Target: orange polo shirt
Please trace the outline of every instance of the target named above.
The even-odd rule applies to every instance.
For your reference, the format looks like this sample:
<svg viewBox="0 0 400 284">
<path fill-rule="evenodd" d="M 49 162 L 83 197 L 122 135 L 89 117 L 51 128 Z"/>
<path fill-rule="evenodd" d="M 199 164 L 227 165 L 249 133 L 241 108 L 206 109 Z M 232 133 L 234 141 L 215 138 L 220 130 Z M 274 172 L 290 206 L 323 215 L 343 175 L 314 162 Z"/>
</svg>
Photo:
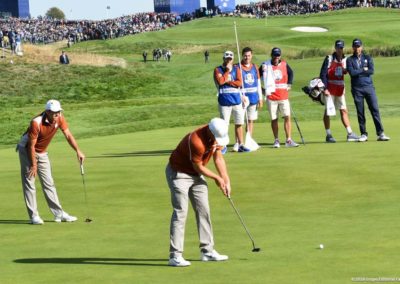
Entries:
<svg viewBox="0 0 400 284">
<path fill-rule="evenodd" d="M 62 113 L 51 123 L 46 118 L 45 111 L 43 113 L 36 117 L 32 119 L 29 127 L 27 131 L 28 136 L 30 140 L 38 139 L 35 145 L 35 151 L 38 153 L 42 153 L 46 152 L 48 146 L 54 136 L 59 128 L 63 131 L 69 128 L 67 122 Z"/>
<path fill-rule="evenodd" d="M 207 164 L 217 148 L 217 145 L 215 139 L 212 134 L 209 134 L 208 129 L 208 124 L 186 135 L 181 141 L 176 148 L 172 153 L 169 160 L 171 168 L 176 171 L 181 172 L 192 175 L 197 175 L 199 174 L 194 168 L 192 163 L 197 163 L 201 162 L 203 166 Z"/>
</svg>

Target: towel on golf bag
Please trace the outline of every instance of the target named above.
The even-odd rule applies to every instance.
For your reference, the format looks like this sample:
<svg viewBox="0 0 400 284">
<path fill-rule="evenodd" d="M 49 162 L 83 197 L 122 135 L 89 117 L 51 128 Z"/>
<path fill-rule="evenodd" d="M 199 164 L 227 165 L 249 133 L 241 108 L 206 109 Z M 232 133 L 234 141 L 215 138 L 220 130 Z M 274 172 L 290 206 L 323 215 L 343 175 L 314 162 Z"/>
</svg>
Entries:
<svg viewBox="0 0 400 284">
<path fill-rule="evenodd" d="M 276 90 L 274 74 L 272 68 L 271 60 L 270 59 L 267 63 L 262 65 L 263 71 L 263 80 L 265 92 L 265 95 L 268 96 L 272 94 Z"/>
<path fill-rule="evenodd" d="M 242 92 L 241 91 L 241 95 L 242 105 L 243 109 L 247 109 L 247 108 L 250 104 L 249 98 Z"/>
<path fill-rule="evenodd" d="M 330 95 L 326 96 L 325 95 L 326 112 L 327 115 L 330 116 L 334 116 L 336 115 L 336 111 L 332 96 Z"/>
<path fill-rule="evenodd" d="M 324 103 L 322 100 L 322 94 L 325 89 L 325 86 L 321 79 L 317 77 L 312 79 L 311 79 L 308 86 L 304 86 L 302 89 L 304 93 L 308 95 L 314 102 L 318 102 L 322 105 L 324 105 Z"/>
<path fill-rule="evenodd" d="M 245 142 L 244 146 L 247 148 L 251 151 L 255 151 L 259 149 L 260 147 L 256 141 L 252 138 L 250 132 L 248 131 L 247 130 L 245 138 Z M 245 108 L 246 126 L 247 126 L 248 126 L 249 122 L 248 117 L 247 108 Z"/>
</svg>

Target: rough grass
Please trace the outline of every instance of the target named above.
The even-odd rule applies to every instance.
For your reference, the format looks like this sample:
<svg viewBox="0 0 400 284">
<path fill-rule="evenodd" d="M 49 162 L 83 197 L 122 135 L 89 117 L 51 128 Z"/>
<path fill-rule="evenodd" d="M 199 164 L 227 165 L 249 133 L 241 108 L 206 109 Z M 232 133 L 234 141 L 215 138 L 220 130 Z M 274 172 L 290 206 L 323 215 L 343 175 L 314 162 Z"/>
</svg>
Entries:
<svg viewBox="0 0 400 284">
<path fill-rule="evenodd" d="M 23 58 L 18 59 L 17 63 L 22 62 L 26 62 L 30 64 L 59 64 L 60 49 L 65 49 L 65 44 L 61 42 L 53 44 L 49 45 L 32 45 L 28 44 L 24 45 L 24 50 L 25 54 Z M 125 68 L 127 65 L 124 59 L 116 57 L 111 57 L 102 55 L 87 53 L 76 53 L 67 51 L 70 61 L 70 63 L 76 65 L 86 65 L 99 67 L 112 66 L 116 66 L 120 67 Z"/>
</svg>

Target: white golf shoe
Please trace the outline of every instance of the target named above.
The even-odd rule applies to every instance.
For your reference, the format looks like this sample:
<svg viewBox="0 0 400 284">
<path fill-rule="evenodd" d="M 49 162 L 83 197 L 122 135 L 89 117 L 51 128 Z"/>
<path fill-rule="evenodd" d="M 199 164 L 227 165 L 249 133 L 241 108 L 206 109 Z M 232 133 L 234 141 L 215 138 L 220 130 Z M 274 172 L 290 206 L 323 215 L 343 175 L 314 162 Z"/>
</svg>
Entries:
<svg viewBox="0 0 400 284">
<path fill-rule="evenodd" d="M 280 143 L 279 139 L 275 139 L 273 146 L 273 148 L 280 148 Z"/>
<path fill-rule="evenodd" d="M 368 136 L 366 134 L 362 134 L 359 139 L 358 141 L 360 142 L 364 142 L 368 141 Z"/>
<path fill-rule="evenodd" d="M 389 141 L 390 139 L 391 138 L 387 136 L 383 133 L 382 133 L 377 137 L 377 141 Z"/>
<path fill-rule="evenodd" d="M 38 216 L 34 217 L 31 219 L 31 224 L 34 225 L 40 225 L 44 224 L 44 221 Z"/>
<path fill-rule="evenodd" d="M 239 143 L 235 143 L 232 150 L 235 152 L 238 152 L 239 150 Z"/>
<path fill-rule="evenodd" d="M 298 144 L 291 139 L 288 139 L 285 144 L 285 147 L 289 148 L 293 147 L 297 147 L 300 145 Z"/>
<path fill-rule="evenodd" d="M 221 255 L 215 250 L 211 251 L 213 252 L 201 252 L 201 255 L 200 260 L 203 261 L 223 261 L 228 260 L 229 257 L 226 255 Z"/>
<path fill-rule="evenodd" d="M 355 133 L 351 133 L 347 135 L 347 142 L 358 142 L 360 141 L 360 137 L 358 137 Z"/>
<path fill-rule="evenodd" d="M 190 262 L 186 260 L 181 256 L 177 256 L 169 259 L 168 265 L 170 266 L 179 267 L 183 267 L 190 266 L 191 264 Z"/>
<path fill-rule="evenodd" d="M 72 216 L 65 212 L 63 212 L 61 216 L 56 216 L 54 220 L 54 221 L 58 223 L 63 222 L 73 222 L 78 220 L 78 218 L 74 216 Z"/>
</svg>

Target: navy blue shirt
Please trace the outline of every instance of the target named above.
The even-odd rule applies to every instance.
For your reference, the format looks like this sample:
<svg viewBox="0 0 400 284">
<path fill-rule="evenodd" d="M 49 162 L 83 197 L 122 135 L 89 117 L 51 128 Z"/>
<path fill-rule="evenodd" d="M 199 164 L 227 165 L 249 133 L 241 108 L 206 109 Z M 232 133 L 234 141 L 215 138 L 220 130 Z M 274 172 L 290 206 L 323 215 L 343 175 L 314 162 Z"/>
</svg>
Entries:
<svg viewBox="0 0 400 284">
<path fill-rule="evenodd" d="M 365 87 L 373 87 L 373 82 L 371 77 L 374 73 L 374 66 L 373 61 L 371 57 L 362 53 L 359 58 L 356 54 L 351 55 L 353 56 L 348 57 L 346 63 L 346 67 L 348 72 L 351 77 L 351 85 L 352 89 L 361 89 Z M 364 70 L 364 67 L 368 67 L 367 71 Z"/>
</svg>

